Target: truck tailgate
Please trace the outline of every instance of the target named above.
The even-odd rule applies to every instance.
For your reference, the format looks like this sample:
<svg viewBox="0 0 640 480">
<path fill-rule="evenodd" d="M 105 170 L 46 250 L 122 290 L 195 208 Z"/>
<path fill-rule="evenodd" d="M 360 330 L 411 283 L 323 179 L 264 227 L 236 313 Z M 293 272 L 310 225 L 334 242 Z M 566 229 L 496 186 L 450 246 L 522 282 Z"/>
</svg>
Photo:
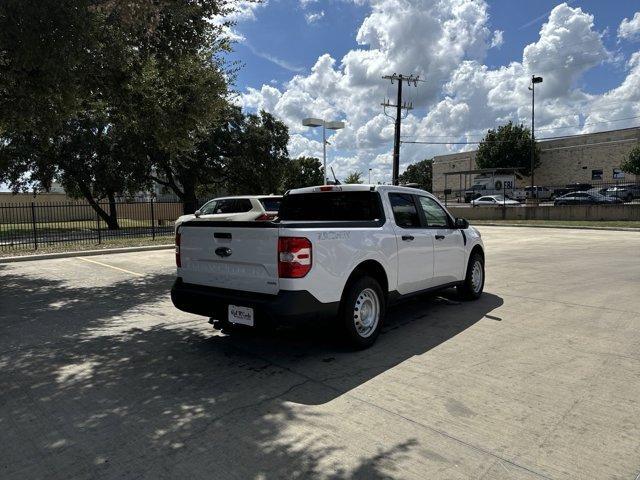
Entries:
<svg viewBox="0 0 640 480">
<path fill-rule="evenodd" d="M 180 251 L 181 265 L 178 269 L 178 275 L 185 283 L 268 294 L 277 294 L 279 290 L 278 269 L 278 225 L 256 222 L 223 222 L 191 221 L 183 224 L 180 228 Z"/>
</svg>

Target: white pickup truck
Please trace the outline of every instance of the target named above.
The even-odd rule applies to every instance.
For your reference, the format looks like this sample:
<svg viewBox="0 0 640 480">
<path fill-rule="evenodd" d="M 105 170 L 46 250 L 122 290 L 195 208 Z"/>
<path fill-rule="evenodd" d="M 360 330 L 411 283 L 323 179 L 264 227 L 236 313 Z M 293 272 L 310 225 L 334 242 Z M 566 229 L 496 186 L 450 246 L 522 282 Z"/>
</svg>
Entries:
<svg viewBox="0 0 640 480">
<path fill-rule="evenodd" d="M 484 249 L 480 234 L 463 219 L 455 219 L 435 197 L 423 190 L 394 186 L 352 185 L 327 185 L 289 191 L 283 198 L 278 219 L 272 222 L 220 222 L 194 218 L 181 224 L 176 233 L 177 278 L 171 292 L 172 300 L 177 309 L 218 319 L 223 325 L 234 324 L 257 326 L 263 323 L 305 319 L 337 319 L 347 339 L 357 347 L 363 348 L 373 344 L 380 330 L 388 305 L 402 298 L 429 291 L 456 286 L 463 298 L 474 299 L 481 295 L 484 285 Z"/>
</svg>

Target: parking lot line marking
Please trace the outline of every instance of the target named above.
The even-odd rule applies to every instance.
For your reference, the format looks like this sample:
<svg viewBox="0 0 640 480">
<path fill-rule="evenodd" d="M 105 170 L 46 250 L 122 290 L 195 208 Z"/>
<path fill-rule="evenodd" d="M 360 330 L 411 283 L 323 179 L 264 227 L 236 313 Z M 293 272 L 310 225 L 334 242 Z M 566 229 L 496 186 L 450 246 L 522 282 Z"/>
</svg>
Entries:
<svg viewBox="0 0 640 480">
<path fill-rule="evenodd" d="M 96 264 L 116 270 L 120 271 L 136 276 L 144 276 L 144 274 L 139 273 L 124 269 L 111 265 L 94 260 L 89 259 L 84 257 L 75 257 L 77 258 L 84 261 Z"/>
</svg>

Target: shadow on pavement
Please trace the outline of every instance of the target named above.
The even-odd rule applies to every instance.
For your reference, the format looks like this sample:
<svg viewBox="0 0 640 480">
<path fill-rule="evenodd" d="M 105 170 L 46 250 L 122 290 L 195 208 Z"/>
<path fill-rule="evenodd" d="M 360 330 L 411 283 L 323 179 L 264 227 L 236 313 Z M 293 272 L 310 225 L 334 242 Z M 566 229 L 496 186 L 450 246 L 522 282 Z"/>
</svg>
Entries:
<svg viewBox="0 0 640 480">
<path fill-rule="evenodd" d="M 465 330 L 501 304 L 501 299 L 488 293 L 478 302 L 457 304 L 451 296 L 434 296 L 418 299 L 391 310 L 383 333 L 374 347 L 362 352 L 349 352 L 337 345 L 324 329 L 279 331 L 266 336 L 224 336 L 212 333 L 191 316 L 173 317 L 167 294 L 173 275 L 158 275 L 113 283 L 106 286 L 70 286 L 61 281 L 30 277 L 2 267 L 0 300 L 0 429 L 4 441 L 0 454 L 0 470 L 2 478 L 299 478 L 308 477 L 377 479 L 397 475 L 396 465 L 420 445 L 414 437 L 385 448 L 369 446 L 366 457 L 335 430 L 336 418 L 329 418 L 324 405 L 413 356 L 423 354 Z M 153 319 L 138 328 L 138 317 Z M 349 410 L 334 413 L 348 419 Z"/>
</svg>

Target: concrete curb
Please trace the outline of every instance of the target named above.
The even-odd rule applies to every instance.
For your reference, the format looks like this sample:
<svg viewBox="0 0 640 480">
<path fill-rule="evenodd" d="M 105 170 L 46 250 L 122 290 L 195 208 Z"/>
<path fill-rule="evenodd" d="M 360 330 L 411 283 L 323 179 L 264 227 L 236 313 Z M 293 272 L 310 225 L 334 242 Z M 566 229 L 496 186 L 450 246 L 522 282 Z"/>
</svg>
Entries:
<svg viewBox="0 0 640 480">
<path fill-rule="evenodd" d="M 616 231 L 632 232 L 636 232 L 640 233 L 640 228 L 624 227 L 608 227 L 586 226 L 574 226 L 552 225 L 521 224 L 509 224 L 487 223 L 474 224 L 470 222 L 472 226 L 480 227 L 484 226 L 505 227 L 514 227 L 537 228 L 569 229 L 586 230 Z"/>
<path fill-rule="evenodd" d="M 29 255 L 10 257 L 0 257 L 0 264 L 50 259 L 77 257 L 81 256 L 84 257 L 110 254 L 123 253 L 172 249 L 176 247 L 172 244 L 168 245 L 158 245 L 131 247 L 126 247 L 107 249 L 81 251 L 65 252 Z"/>
</svg>

